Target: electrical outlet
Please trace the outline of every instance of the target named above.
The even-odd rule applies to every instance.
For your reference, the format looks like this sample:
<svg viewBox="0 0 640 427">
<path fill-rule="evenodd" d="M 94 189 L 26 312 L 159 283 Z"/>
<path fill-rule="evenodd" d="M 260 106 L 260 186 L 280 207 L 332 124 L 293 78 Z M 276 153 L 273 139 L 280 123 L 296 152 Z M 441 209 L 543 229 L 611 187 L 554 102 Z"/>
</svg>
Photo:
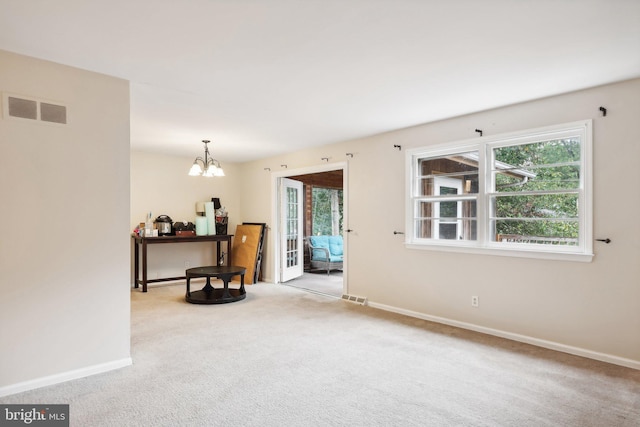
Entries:
<svg viewBox="0 0 640 427">
<path fill-rule="evenodd" d="M 191 265 L 189 260 L 186 260 L 184 263 L 185 268 L 190 268 L 190 264 Z"/>
<path fill-rule="evenodd" d="M 474 307 L 478 307 L 479 305 L 479 297 L 477 296 L 472 296 L 471 299 L 471 305 Z"/>
</svg>

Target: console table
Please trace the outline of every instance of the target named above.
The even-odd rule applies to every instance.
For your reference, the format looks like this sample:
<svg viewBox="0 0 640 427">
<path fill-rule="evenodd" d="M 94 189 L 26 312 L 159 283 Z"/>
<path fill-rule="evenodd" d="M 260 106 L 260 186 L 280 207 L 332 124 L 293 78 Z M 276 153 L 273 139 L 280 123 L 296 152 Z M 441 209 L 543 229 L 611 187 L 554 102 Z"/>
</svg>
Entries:
<svg viewBox="0 0 640 427">
<path fill-rule="evenodd" d="M 169 236 L 149 237 L 131 236 L 134 240 L 134 278 L 135 288 L 138 288 L 141 283 L 143 292 L 147 292 L 147 284 L 155 282 L 169 281 L 185 279 L 186 276 L 152 279 L 148 279 L 147 274 L 147 246 L 151 244 L 185 243 L 196 242 L 216 242 L 216 255 L 215 264 L 220 266 L 221 242 L 226 242 L 227 256 L 226 264 L 231 266 L 232 258 L 232 248 L 231 241 L 232 235 L 209 235 L 205 236 Z M 140 246 L 142 249 L 142 278 L 139 277 L 140 271 Z"/>
</svg>

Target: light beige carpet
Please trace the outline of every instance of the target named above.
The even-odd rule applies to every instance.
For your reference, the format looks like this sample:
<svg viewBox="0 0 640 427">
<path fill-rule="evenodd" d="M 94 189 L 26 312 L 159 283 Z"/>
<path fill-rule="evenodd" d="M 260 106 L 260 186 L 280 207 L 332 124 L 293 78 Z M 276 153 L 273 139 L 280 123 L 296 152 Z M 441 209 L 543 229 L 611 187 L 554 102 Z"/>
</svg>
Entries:
<svg viewBox="0 0 640 427">
<path fill-rule="evenodd" d="M 151 287 L 147 294 L 132 290 L 132 367 L 2 398 L 3 403 L 70 403 L 71 426 L 541 426 L 639 426 L 640 414 L 640 371 L 620 367 L 421 320 L 409 318 L 280 285 L 260 283 L 249 287 L 246 300 L 224 305 L 193 305 L 184 302 L 184 285 Z"/>
<path fill-rule="evenodd" d="M 329 275 L 325 272 L 319 271 L 317 272 L 305 272 L 302 276 L 283 283 L 285 285 L 322 294 L 341 298 L 343 294 L 343 271 L 332 271 Z"/>
</svg>

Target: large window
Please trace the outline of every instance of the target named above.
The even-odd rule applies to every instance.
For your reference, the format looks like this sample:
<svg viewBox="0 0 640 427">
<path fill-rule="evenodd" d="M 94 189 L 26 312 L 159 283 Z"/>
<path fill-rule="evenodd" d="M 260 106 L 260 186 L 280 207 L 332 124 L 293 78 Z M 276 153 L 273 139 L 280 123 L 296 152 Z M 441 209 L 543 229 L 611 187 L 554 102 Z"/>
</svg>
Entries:
<svg viewBox="0 0 640 427">
<path fill-rule="evenodd" d="M 410 150 L 407 154 L 408 185 L 407 226 L 407 243 L 410 247 L 500 254 L 504 255 L 587 260 L 592 257 L 591 208 L 591 120 L 573 123 L 494 137 L 482 137 L 475 140 Z"/>
</svg>

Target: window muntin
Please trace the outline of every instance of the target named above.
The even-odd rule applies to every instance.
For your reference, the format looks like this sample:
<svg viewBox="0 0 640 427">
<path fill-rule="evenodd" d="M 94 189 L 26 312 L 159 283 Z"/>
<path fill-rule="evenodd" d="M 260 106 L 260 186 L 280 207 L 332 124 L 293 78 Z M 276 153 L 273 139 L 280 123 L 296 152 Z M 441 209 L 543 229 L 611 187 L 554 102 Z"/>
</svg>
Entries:
<svg viewBox="0 0 640 427">
<path fill-rule="evenodd" d="M 591 260 L 591 120 L 501 136 L 480 138 L 479 142 L 464 142 L 410 150 L 407 155 L 408 172 L 411 176 L 408 201 L 411 205 L 411 217 L 406 218 L 409 231 L 406 242 L 410 247 L 443 248 L 459 247 L 467 251 L 471 248 L 507 255 L 540 257 L 540 253 L 586 255 L 583 259 Z"/>
<path fill-rule="evenodd" d="M 477 208 L 475 200 L 467 200 L 451 199 L 448 201 L 437 202 L 427 201 L 419 201 L 417 207 L 419 214 L 415 219 L 414 227 L 416 231 L 416 235 L 421 239 L 454 240 L 477 240 L 477 219 L 475 215 Z"/>
<path fill-rule="evenodd" d="M 491 211 L 490 217 L 491 231 L 490 235 L 496 242 L 507 243 L 514 242 L 533 245 L 558 245 L 579 246 L 579 200 L 581 159 L 581 144 L 579 135 L 565 138 L 549 139 L 505 146 L 489 147 L 492 172 L 492 186 L 489 190 Z M 503 237 L 510 236 L 509 240 Z"/>
<path fill-rule="evenodd" d="M 580 184 L 580 140 L 577 136 L 572 138 L 556 139 L 524 144 L 496 147 L 492 149 L 492 168 L 494 187 L 494 191 L 533 191 L 578 189 Z"/>
<path fill-rule="evenodd" d="M 414 220 L 414 225 L 416 232 L 416 238 L 423 239 L 448 240 L 473 240 L 477 239 L 476 200 L 479 186 L 477 161 L 478 151 L 468 151 L 441 156 L 435 156 L 416 159 L 416 168 L 419 172 L 416 178 L 415 191 L 413 206 L 415 211 Z"/>
<path fill-rule="evenodd" d="M 474 194 L 478 192 L 478 169 L 477 162 L 478 154 L 477 150 L 449 155 L 417 159 L 417 168 L 419 172 L 418 178 L 420 183 L 417 187 L 418 195 L 427 196 L 434 195 L 434 180 L 448 177 L 459 180 L 464 183 L 463 194 Z"/>
</svg>

